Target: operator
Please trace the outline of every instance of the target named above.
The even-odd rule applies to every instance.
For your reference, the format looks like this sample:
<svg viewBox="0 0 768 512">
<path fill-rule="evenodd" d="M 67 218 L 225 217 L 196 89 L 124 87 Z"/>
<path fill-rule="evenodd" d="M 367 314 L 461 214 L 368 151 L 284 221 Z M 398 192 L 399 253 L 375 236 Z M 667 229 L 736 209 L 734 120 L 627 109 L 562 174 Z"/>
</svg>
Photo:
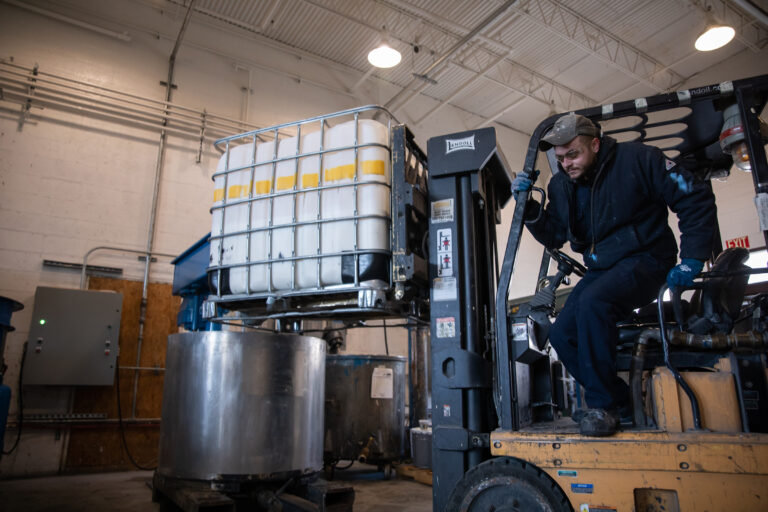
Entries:
<svg viewBox="0 0 768 512">
<path fill-rule="evenodd" d="M 620 143 L 608 136 L 600 136 L 600 129 L 583 115 L 569 114 L 559 118 L 551 131 L 540 140 L 539 147 L 543 152 L 553 147 L 560 172 L 555 173 L 548 185 L 549 202 L 542 212 L 539 203 L 531 199 L 526 206 L 526 225 L 535 238 L 549 249 L 558 249 L 568 240 L 573 250 L 583 255 L 587 272 L 574 288 L 550 331 L 550 341 L 567 370 L 584 388 L 588 409 L 574 417 L 583 436 L 610 436 L 618 430 L 621 417 L 629 417 L 631 412 L 628 385 L 617 375 L 616 350 L 618 339 L 617 322 L 626 319 L 634 309 L 649 303 L 655 298 L 665 279 L 670 287 L 690 285 L 712 253 L 716 220 L 716 208 L 711 187 L 669 159 L 657 148 L 633 142 Z M 681 238 L 681 263 L 677 265 L 677 243 L 668 222 L 668 207 L 678 215 Z M 513 193 L 529 190 L 533 181 L 521 173 L 512 182 Z"/>
</svg>

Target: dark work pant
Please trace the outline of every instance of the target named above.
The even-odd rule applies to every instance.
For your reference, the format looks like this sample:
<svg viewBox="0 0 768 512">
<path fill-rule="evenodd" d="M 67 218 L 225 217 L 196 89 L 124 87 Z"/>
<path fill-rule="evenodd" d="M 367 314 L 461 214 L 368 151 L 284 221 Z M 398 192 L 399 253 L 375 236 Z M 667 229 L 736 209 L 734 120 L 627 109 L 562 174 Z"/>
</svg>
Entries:
<svg viewBox="0 0 768 512">
<path fill-rule="evenodd" d="M 584 387 L 587 405 L 591 408 L 610 409 L 630 403 L 628 385 L 617 376 L 616 361 L 616 348 L 618 341 L 618 330 L 615 323 L 628 318 L 632 310 L 649 303 L 656 297 L 669 269 L 675 262 L 661 262 L 649 255 L 634 255 L 620 261 L 608 270 L 591 270 L 577 283 L 551 329 L 550 340 L 560 359 L 574 378 Z"/>
</svg>

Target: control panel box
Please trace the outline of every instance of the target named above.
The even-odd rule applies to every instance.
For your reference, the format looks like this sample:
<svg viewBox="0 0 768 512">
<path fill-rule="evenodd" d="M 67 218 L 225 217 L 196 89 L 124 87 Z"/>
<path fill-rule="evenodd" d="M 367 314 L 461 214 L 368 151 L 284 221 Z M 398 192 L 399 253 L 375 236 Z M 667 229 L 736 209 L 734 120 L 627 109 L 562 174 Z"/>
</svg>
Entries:
<svg viewBox="0 0 768 512">
<path fill-rule="evenodd" d="M 37 287 L 24 367 L 23 381 L 24 385 L 112 385 L 114 380 L 119 337 L 122 303 L 122 294 L 106 291 Z"/>
</svg>

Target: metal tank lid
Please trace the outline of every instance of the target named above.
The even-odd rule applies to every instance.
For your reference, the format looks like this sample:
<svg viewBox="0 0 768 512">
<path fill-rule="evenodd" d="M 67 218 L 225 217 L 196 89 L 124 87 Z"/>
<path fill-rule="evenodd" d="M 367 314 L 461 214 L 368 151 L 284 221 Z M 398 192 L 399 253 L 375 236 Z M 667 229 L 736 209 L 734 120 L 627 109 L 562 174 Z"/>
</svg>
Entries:
<svg viewBox="0 0 768 512">
<path fill-rule="evenodd" d="M 365 354 L 367 355 L 345 354 L 326 354 L 326 360 L 330 359 L 345 360 L 379 361 L 406 361 L 408 357 L 402 356 L 373 355 Z"/>
</svg>

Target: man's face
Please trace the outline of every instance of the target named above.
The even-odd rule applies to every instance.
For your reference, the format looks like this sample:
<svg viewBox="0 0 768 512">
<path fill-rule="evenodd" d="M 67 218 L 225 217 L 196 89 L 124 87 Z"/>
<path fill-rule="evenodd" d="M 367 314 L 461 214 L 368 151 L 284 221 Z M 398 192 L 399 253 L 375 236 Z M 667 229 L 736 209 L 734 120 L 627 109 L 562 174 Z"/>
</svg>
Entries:
<svg viewBox="0 0 768 512">
<path fill-rule="evenodd" d="M 563 145 L 555 146 L 555 156 L 571 180 L 576 180 L 586 175 L 592 168 L 596 161 L 600 143 L 599 139 L 586 136 L 578 136 L 567 144 Z"/>
</svg>

